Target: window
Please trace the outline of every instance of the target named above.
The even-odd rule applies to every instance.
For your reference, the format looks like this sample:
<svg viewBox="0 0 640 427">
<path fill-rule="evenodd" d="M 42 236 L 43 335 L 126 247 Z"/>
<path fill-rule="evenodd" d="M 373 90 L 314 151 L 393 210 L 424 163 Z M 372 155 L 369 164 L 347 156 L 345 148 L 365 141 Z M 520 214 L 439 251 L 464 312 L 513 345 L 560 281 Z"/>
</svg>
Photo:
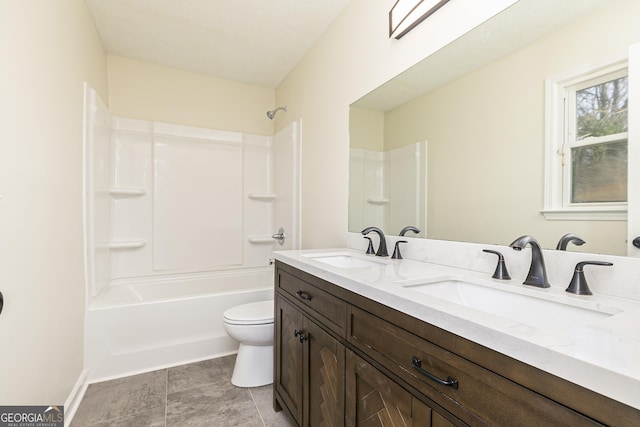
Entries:
<svg viewBox="0 0 640 427">
<path fill-rule="evenodd" d="M 625 220 L 627 204 L 628 75 L 626 58 L 617 58 L 603 63 L 590 66 L 552 80 L 547 81 L 547 118 L 545 207 L 544 212 L 546 219 Z"/>
</svg>

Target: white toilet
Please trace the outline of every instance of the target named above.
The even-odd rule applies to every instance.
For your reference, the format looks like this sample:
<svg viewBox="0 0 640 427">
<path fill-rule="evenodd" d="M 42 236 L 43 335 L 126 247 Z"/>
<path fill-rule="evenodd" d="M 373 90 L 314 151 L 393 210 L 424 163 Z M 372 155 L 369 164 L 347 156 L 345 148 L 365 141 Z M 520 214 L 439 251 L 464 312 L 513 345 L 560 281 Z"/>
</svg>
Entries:
<svg viewBox="0 0 640 427">
<path fill-rule="evenodd" d="M 223 315 L 225 329 L 228 335 L 240 343 L 231 381 L 233 385 L 240 387 L 256 387 L 271 384 L 273 380 L 273 348 L 274 326 L 274 300 L 269 300 L 240 305 L 226 310 Z"/>
</svg>

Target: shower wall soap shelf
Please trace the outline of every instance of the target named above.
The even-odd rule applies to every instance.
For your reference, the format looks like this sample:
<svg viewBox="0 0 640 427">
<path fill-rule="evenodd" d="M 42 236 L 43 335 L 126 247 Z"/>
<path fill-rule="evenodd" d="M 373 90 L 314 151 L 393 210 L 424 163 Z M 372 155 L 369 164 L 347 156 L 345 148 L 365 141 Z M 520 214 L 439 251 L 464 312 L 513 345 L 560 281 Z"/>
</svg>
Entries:
<svg viewBox="0 0 640 427">
<path fill-rule="evenodd" d="M 108 244 L 109 249 L 116 250 L 136 249 L 144 247 L 146 244 L 146 240 L 124 240 L 122 241 L 113 241 Z"/>
<path fill-rule="evenodd" d="M 376 205 L 384 205 L 389 203 L 389 199 L 388 198 L 378 197 L 369 197 L 366 199 L 367 203 L 368 203 Z"/>
<path fill-rule="evenodd" d="M 248 196 L 249 199 L 267 201 L 272 201 L 275 199 L 276 195 L 272 193 L 249 193 Z"/>
<path fill-rule="evenodd" d="M 146 195 L 146 189 L 141 188 L 110 187 L 108 192 L 112 198 L 117 199 L 136 197 L 140 197 Z M 126 240 L 110 241 L 107 245 L 110 250 L 123 250 L 138 249 L 144 247 L 146 244 L 146 240 L 137 239 L 133 240 Z"/>
<path fill-rule="evenodd" d="M 127 188 L 113 187 L 108 190 L 110 195 L 114 198 L 137 197 L 146 195 L 146 190 L 141 188 Z"/>
</svg>

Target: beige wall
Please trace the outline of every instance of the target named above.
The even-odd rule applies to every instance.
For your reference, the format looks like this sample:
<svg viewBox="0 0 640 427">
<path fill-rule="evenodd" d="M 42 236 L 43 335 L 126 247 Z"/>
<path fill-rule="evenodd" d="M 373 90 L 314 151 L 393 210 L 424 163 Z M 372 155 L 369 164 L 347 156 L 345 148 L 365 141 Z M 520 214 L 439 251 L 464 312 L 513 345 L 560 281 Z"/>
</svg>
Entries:
<svg viewBox="0 0 640 427">
<path fill-rule="evenodd" d="M 276 89 L 276 104 L 288 104 L 289 112 L 276 118 L 276 128 L 280 129 L 296 118 L 302 117 L 302 247 L 309 248 L 343 246 L 346 242 L 348 201 L 349 105 L 370 91 L 514 2 L 513 0 L 499 0 L 488 3 L 471 0 L 455 0 L 430 17 L 427 23 L 419 26 L 400 40 L 388 39 L 388 12 L 396 0 L 373 1 L 369 0 L 352 0 L 343 12 Z"/>
<path fill-rule="evenodd" d="M 351 107 L 349 113 L 350 113 L 349 126 L 349 133 L 350 137 L 349 144 L 350 148 L 355 148 L 378 151 L 384 151 L 384 127 L 385 113 L 356 107 Z"/>
<path fill-rule="evenodd" d="M 109 55 L 108 60 L 109 102 L 111 113 L 117 116 L 163 122 L 264 135 L 274 135 L 274 123 L 266 117 L 266 111 L 274 108 L 275 90 L 234 82 L 200 74 L 127 59 Z"/>
<path fill-rule="evenodd" d="M 0 283 L 5 299 L 5 306 L 0 318 L 0 379 L 0 403 L 4 405 L 17 404 L 64 404 L 83 369 L 83 333 L 85 298 L 83 246 L 82 150 L 83 100 L 83 81 L 87 81 L 106 99 L 107 90 L 106 58 L 83 0 L 39 0 L 23 1 L 1 0 L 0 5 L 0 153 Z"/>
<path fill-rule="evenodd" d="M 631 43 L 640 40 L 640 27 L 636 24 L 640 13 L 640 3 L 633 0 L 609 2 L 599 12 L 500 60 L 385 114 L 385 150 L 424 139 L 429 140 L 428 187 L 428 237 L 502 244 L 507 244 L 521 234 L 534 234 L 545 247 L 554 247 L 559 237 L 568 232 L 576 232 L 588 242 L 581 250 L 626 255 L 626 221 L 548 221 L 539 213 L 543 206 L 544 164 L 544 79 L 627 49 Z"/>
</svg>

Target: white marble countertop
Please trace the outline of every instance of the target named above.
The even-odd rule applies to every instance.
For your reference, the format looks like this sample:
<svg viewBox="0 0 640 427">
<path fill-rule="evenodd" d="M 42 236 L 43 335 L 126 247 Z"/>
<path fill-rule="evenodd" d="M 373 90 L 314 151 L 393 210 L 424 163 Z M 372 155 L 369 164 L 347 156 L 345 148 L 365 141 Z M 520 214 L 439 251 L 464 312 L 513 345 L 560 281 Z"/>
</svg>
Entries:
<svg viewBox="0 0 640 427">
<path fill-rule="evenodd" d="M 372 256 L 351 249 L 340 248 L 319 250 L 296 250 L 275 252 L 276 259 L 313 275 L 489 348 L 633 407 L 640 410 L 640 302 L 602 295 L 583 296 L 573 295 L 555 287 L 543 289 L 522 285 L 520 280 L 497 280 L 484 273 L 411 260 L 397 260 Z M 556 327 L 536 327 L 536 322 L 522 322 L 470 308 L 421 293 L 408 287 L 437 277 L 464 278 L 492 288 L 607 313 L 603 318 L 584 324 L 571 324 L 569 319 Z M 313 255 L 329 255 L 346 253 L 350 258 L 370 261 L 360 267 L 348 268 L 334 266 L 313 258 Z M 541 319 L 545 317 L 545 312 L 539 312 Z"/>
</svg>

